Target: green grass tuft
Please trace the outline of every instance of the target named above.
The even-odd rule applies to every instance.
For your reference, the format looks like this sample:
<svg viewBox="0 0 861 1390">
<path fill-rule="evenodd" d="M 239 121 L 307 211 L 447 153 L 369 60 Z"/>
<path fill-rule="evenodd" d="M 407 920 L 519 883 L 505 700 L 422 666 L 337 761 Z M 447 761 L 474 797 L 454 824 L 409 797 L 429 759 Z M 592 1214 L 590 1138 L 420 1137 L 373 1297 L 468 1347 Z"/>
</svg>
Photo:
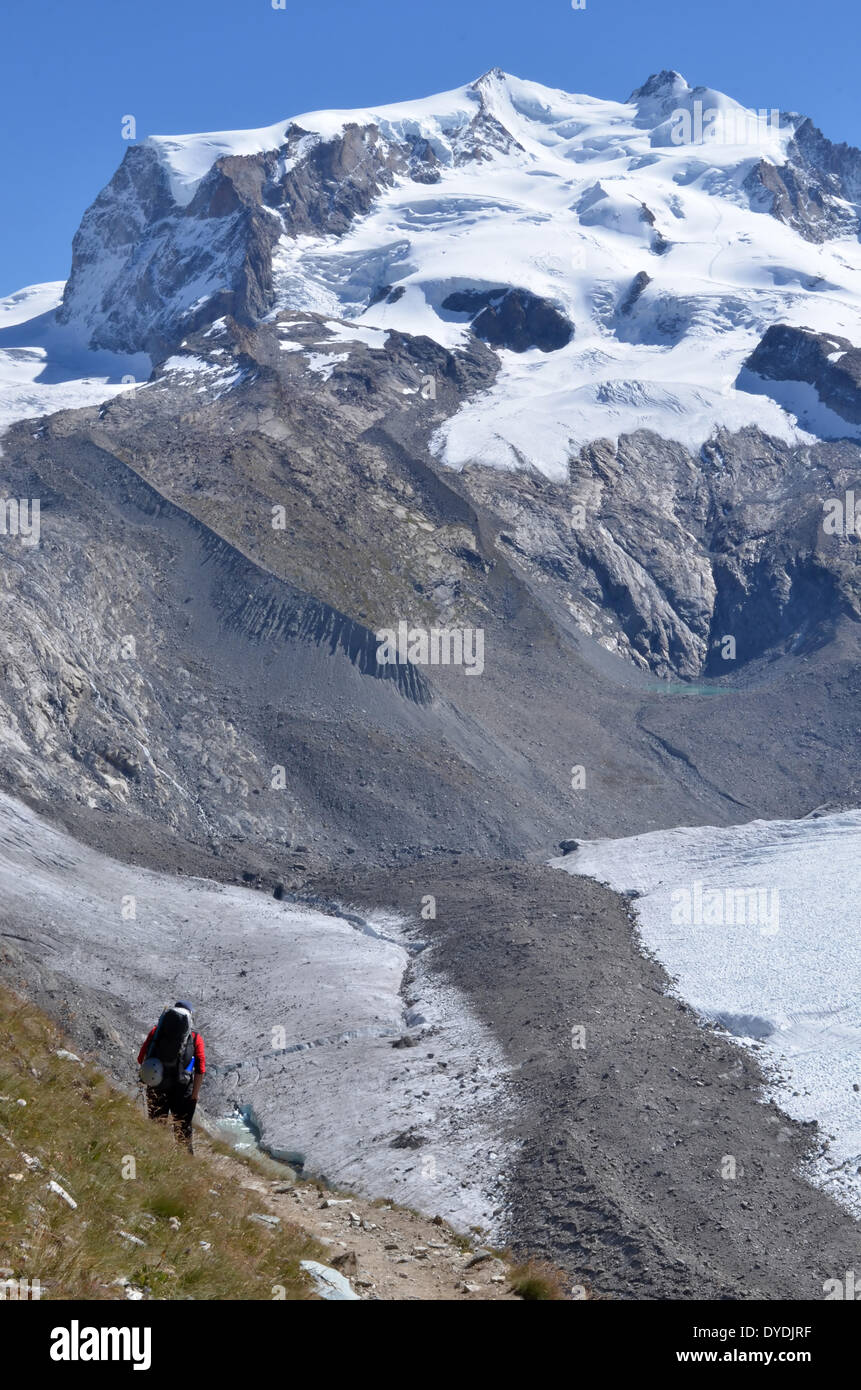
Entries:
<svg viewBox="0 0 861 1390">
<path fill-rule="evenodd" d="M 206 1155 L 192 1157 L 176 1145 L 171 1130 L 148 1120 L 141 1105 L 114 1088 L 94 1067 L 54 1056 L 57 1048 L 70 1046 L 47 1017 L 0 985 L 0 1261 L 17 1279 L 39 1280 L 43 1299 L 124 1299 L 123 1278 L 151 1297 L 175 1300 L 305 1299 L 312 1296 L 299 1261 L 324 1256 L 319 1246 L 301 1230 L 285 1223 L 273 1229 L 247 1219 L 262 1199 Z M 74 1210 L 46 1185 L 53 1178 L 78 1204 Z"/>
</svg>

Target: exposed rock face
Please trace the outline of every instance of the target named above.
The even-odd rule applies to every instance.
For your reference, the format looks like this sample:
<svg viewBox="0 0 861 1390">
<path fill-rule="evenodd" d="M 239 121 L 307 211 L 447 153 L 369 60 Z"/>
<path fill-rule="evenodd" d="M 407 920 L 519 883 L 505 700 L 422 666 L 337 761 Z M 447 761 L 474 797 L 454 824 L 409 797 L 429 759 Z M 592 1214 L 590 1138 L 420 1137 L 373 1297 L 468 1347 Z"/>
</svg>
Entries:
<svg viewBox="0 0 861 1390">
<path fill-rule="evenodd" d="M 860 234 L 861 230 L 861 151 L 844 143 L 836 144 L 827 139 L 809 118 L 782 116 L 782 120 L 793 123 L 795 130 L 787 148 L 787 163 L 778 167 L 762 159 L 752 168 L 743 185 L 756 206 L 794 228 L 808 241 L 822 242 L 831 237 Z"/>
<path fill-rule="evenodd" d="M 846 339 L 835 335 L 820 334 L 808 329 L 779 324 L 769 329 L 745 364 L 747 368 L 765 380 L 803 382 L 815 388 L 822 402 L 846 421 L 855 424 L 861 423 L 861 352 Z"/>
<path fill-rule="evenodd" d="M 645 271 L 641 271 L 634 278 L 619 306 L 619 313 L 626 316 L 630 315 L 640 297 L 651 281 L 651 277 Z"/>
<path fill-rule="evenodd" d="M 860 612 L 854 558 L 822 534 L 823 502 L 834 490 L 833 467 L 850 487 L 858 452 L 851 445 L 791 450 L 752 431 L 720 436 L 695 459 L 684 448 L 643 432 L 621 439 L 617 447 L 601 440 L 572 460 L 568 488 L 478 469 L 466 472 L 471 494 L 501 519 L 500 541 L 510 555 L 560 595 L 582 629 L 664 676 L 721 676 L 774 650 L 809 650 L 824 642 L 842 615 Z M 723 638 L 735 639 L 727 650 Z"/>
<path fill-rule="evenodd" d="M 151 146 L 130 147 L 118 172 L 85 215 L 73 243 L 72 270 L 58 317 L 61 322 L 76 322 L 93 346 L 122 351 L 147 351 L 156 359 L 166 354 L 184 332 L 227 312 L 246 318 L 265 312 L 269 302 L 272 249 L 281 226 L 249 192 L 248 181 L 214 166 L 187 207 L 177 207 L 171 196 L 166 172 Z M 216 296 L 200 295 L 214 274 L 222 285 Z"/>
<path fill-rule="evenodd" d="M 475 335 L 492 346 L 523 353 L 533 347 L 549 353 L 564 347 L 574 335 L 574 326 L 562 312 L 546 300 L 525 290 L 505 287 L 488 291 L 467 290 L 451 294 L 443 302 L 442 307 L 450 312 L 472 314 L 471 327 Z"/>
<path fill-rule="evenodd" d="M 90 344 L 122 351 L 145 350 L 158 359 L 185 336 L 226 313 L 249 323 L 266 312 L 272 303 L 272 250 L 282 234 L 340 235 L 356 215 L 366 212 L 381 189 L 392 182 L 395 172 L 426 181 L 433 173 L 433 154 L 426 146 L 391 148 L 373 127 L 348 126 L 341 138 L 323 142 L 292 126 L 281 149 L 256 155 L 218 159 L 187 205 L 179 206 L 171 196 L 167 174 L 155 148 L 145 144 L 130 149 L 116 175 L 86 214 L 74 241 L 72 269 L 59 318 L 65 322 L 80 318 L 91 331 Z M 216 294 L 199 295 L 215 275 L 223 284 Z M 105 277 L 105 261 L 109 256 L 112 270 Z"/>
</svg>

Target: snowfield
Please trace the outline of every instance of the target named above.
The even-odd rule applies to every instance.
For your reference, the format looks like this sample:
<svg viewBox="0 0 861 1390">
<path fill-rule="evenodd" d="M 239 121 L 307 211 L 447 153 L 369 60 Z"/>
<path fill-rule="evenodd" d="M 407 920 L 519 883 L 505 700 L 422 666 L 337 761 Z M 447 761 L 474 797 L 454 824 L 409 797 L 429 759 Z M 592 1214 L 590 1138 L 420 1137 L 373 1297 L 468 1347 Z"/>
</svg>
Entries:
<svg viewBox="0 0 861 1390">
<path fill-rule="evenodd" d="M 812 1178 L 861 1216 L 861 1018 L 861 942 L 857 906 L 861 896 L 861 810 L 799 821 L 761 821 L 729 828 L 685 828 L 622 839 L 586 842 L 555 865 L 569 872 L 591 876 L 619 890 L 638 890 L 635 904 L 642 940 L 674 978 L 676 991 L 700 1013 L 751 1045 L 762 1045 L 761 1059 L 772 1062 L 774 1100 L 795 1120 L 817 1121 L 828 1144 Z"/>
<path fill-rule="evenodd" d="M 148 379 L 153 365 L 145 354 L 125 356 L 105 351 L 92 351 L 83 346 L 74 329 L 55 323 L 55 312 L 61 301 L 64 281 L 33 285 L 0 300 L 0 434 L 17 420 L 44 416 L 57 411 L 95 405 Z"/>
<path fill-rule="evenodd" d="M 466 315 L 446 312 L 442 303 L 454 291 L 516 286 L 551 301 L 572 320 L 576 336 L 561 351 L 502 352 L 503 369 L 490 393 L 466 404 L 438 433 L 435 446 L 442 461 L 456 469 L 474 461 L 501 467 L 532 465 L 552 478 L 564 478 L 569 455 L 591 440 L 646 428 L 695 450 L 719 427 L 733 431 L 752 424 L 787 442 L 808 441 L 819 432 L 842 437 L 854 430 L 796 392 L 778 405 L 749 374 L 743 390 L 735 386 L 741 367 L 769 324 L 783 322 L 835 333 L 861 344 L 861 244 L 849 238 L 814 246 L 795 230 L 752 208 L 741 184 L 760 158 L 782 166 L 794 125 L 745 124 L 746 110 L 722 94 L 677 81 L 660 97 L 626 104 L 567 94 L 501 74 L 490 74 L 479 83 L 422 102 L 364 112 L 314 113 L 296 118 L 295 124 L 329 139 L 350 121 L 374 120 L 392 141 L 420 133 L 443 161 L 440 183 L 424 186 L 401 180 L 343 238 L 283 237 L 275 259 L 279 309 L 311 310 L 431 338 L 450 348 L 466 341 Z M 744 143 L 672 144 L 672 110 L 691 111 L 697 102 L 728 117 L 723 134 L 748 136 Z M 455 152 L 481 101 L 512 138 L 510 149 L 489 149 L 485 160 L 455 164 Z M 644 272 L 651 280 L 629 313 L 621 309 L 634 278 Z M 371 293 L 383 282 L 403 292 L 395 301 L 366 306 Z"/>
</svg>

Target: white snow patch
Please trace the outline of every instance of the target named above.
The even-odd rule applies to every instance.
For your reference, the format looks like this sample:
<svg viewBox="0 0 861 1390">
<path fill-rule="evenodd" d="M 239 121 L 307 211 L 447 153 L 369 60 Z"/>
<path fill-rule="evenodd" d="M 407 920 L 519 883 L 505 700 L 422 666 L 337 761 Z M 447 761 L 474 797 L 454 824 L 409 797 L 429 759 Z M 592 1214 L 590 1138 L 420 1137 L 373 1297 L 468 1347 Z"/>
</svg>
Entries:
<svg viewBox="0 0 861 1390">
<path fill-rule="evenodd" d="M 317 1293 L 324 1301 L 356 1301 L 360 1296 L 355 1293 L 346 1277 L 338 1271 L 313 1260 L 300 1261 L 301 1268 L 307 1272 L 311 1278 Z"/>
<path fill-rule="evenodd" d="M 255 130 L 215 132 L 182 136 L 150 136 L 144 143 L 155 148 L 168 173 L 173 198 L 179 206 L 187 206 L 193 198 L 198 186 L 218 159 L 227 156 L 248 156 L 276 148 L 284 142 L 288 123 L 282 122 L 270 127 Z"/>
<path fill-rule="evenodd" d="M 173 355 L 164 361 L 161 369 L 165 372 L 174 372 L 186 374 L 216 374 L 222 370 L 218 366 L 192 354 L 186 355 Z"/>
<path fill-rule="evenodd" d="M 213 399 L 218 399 L 234 386 L 244 375 L 243 371 L 228 364 L 213 363 L 192 354 L 174 355 L 164 361 L 162 368 L 163 372 L 189 377 L 198 376 L 202 378 L 204 384 L 198 389 L 198 394 L 209 394 L 213 387 L 221 388 L 214 394 Z"/>
<path fill-rule="evenodd" d="M 317 345 L 321 346 L 333 341 L 352 343 L 357 342 L 375 350 L 380 350 L 385 348 L 389 335 L 384 330 L 367 326 L 355 326 L 336 321 L 327 321 L 325 325 L 330 331 L 332 337 Z"/>
<path fill-rule="evenodd" d="M 145 354 L 125 355 L 87 349 L 74 329 L 57 323 L 54 315 L 62 299 L 64 281 L 30 286 L 0 300 L 0 435 L 17 420 L 40 417 L 62 410 L 98 405 L 148 379 L 153 365 Z"/>
<path fill-rule="evenodd" d="M 349 353 L 333 354 L 309 353 L 307 357 L 307 369 L 318 374 L 326 381 L 330 379 L 337 363 L 349 360 Z"/>
</svg>

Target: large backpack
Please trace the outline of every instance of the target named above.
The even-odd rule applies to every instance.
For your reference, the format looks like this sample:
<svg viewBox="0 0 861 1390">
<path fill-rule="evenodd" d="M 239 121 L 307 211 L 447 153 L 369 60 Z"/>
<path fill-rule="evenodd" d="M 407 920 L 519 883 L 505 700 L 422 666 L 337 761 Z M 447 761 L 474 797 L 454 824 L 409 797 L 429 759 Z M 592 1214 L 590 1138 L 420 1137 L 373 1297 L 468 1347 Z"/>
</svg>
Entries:
<svg viewBox="0 0 861 1390">
<path fill-rule="evenodd" d="M 186 1081 L 190 1083 L 193 1077 L 195 1046 L 195 1034 L 191 1028 L 191 1018 L 187 1010 L 174 1007 L 165 1009 L 158 1021 L 154 1035 L 146 1054 L 146 1058 L 156 1058 L 163 1064 L 163 1078 L 155 1090 L 164 1091 L 172 1089 Z"/>
</svg>

